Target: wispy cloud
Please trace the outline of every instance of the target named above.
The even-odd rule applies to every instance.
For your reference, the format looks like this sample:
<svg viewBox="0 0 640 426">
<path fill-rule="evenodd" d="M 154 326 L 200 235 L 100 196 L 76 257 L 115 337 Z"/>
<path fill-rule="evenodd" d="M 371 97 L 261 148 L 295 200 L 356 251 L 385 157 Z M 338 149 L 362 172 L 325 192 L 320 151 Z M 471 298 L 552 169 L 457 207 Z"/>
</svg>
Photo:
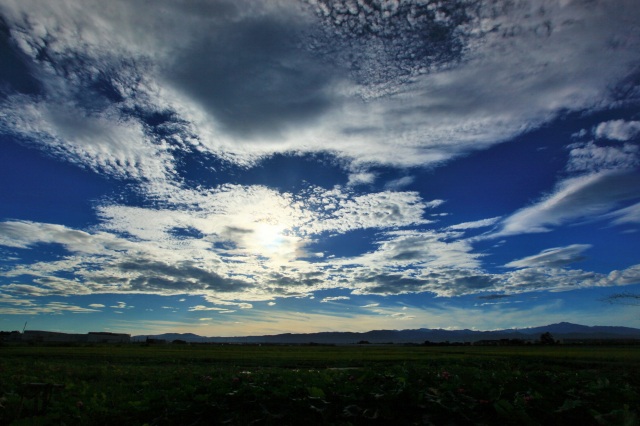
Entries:
<svg viewBox="0 0 640 426">
<path fill-rule="evenodd" d="M 191 307 L 187 310 L 191 312 L 198 311 L 224 311 L 228 309 L 217 307 L 209 307 L 202 305 L 197 305 L 192 307 Z"/>
<path fill-rule="evenodd" d="M 22 299 L 14 297 L 10 295 L 2 295 L 0 298 L 0 308 L 3 314 L 8 315 L 38 315 L 43 314 L 54 315 L 77 314 L 85 314 L 99 312 L 99 308 L 91 306 L 87 308 L 68 303 L 51 301 L 52 302 L 39 303 L 32 299 Z"/>
<path fill-rule="evenodd" d="M 628 207 L 617 210 L 609 214 L 608 217 L 613 219 L 613 223 L 618 225 L 621 224 L 627 224 L 640 223 L 640 203 L 637 203 Z"/>
<path fill-rule="evenodd" d="M 620 141 L 626 141 L 631 139 L 640 134 L 640 121 L 611 120 L 609 121 L 600 123 L 596 128 L 594 132 L 597 138 L 603 138 Z"/>
<path fill-rule="evenodd" d="M 407 186 L 412 184 L 415 180 L 414 177 L 409 176 L 405 176 L 398 179 L 393 180 L 386 183 L 385 186 L 386 189 L 395 190 L 399 190 Z"/>
<path fill-rule="evenodd" d="M 453 230 L 463 230 L 474 229 L 492 226 L 493 225 L 500 220 L 500 217 L 495 217 L 493 218 L 483 219 L 481 220 L 456 224 L 449 227 L 448 229 Z"/>
<path fill-rule="evenodd" d="M 640 176 L 636 173 L 603 172 L 569 179 L 560 183 L 553 193 L 539 202 L 516 212 L 501 222 L 500 230 L 491 236 L 495 237 L 528 233 L 547 232 L 553 227 L 575 220 L 591 220 L 603 218 L 605 214 L 618 207 L 624 202 L 640 197 Z"/>
<path fill-rule="evenodd" d="M 574 244 L 566 247 L 560 247 L 547 249 L 538 254 L 507 263 L 505 266 L 517 268 L 530 267 L 562 267 L 585 259 L 582 253 L 592 247 L 590 244 Z"/>
<path fill-rule="evenodd" d="M 331 297 L 326 297 L 321 300 L 320 303 L 325 303 L 339 301 L 346 300 L 350 300 L 350 297 L 346 296 L 335 296 Z"/>
</svg>

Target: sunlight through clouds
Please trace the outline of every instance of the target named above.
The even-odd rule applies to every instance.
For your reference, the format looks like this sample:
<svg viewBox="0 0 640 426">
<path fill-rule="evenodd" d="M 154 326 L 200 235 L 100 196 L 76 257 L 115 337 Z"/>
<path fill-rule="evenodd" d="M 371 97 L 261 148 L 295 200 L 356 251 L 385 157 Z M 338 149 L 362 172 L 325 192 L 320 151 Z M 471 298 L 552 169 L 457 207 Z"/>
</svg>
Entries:
<svg viewBox="0 0 640 426">
<path fill-rule="evenodd" d="M 0 317 L 85 314 L 100 326 L 112 323 L 115 311 L 129 327 L 147 311 L 166 327 L 220 327 L 220 333 L 272 332 L 318 328 L 382 326 L 390 320 L 410 326 L 457 324 L 455 315 L 482 316 L 486 328 L 514 320 L 519 312 L 531 322 L 536 311 L 507 303 L 470 308 L 459 301 L 464 297 L 581 291 L 640 285 L 637 235 L 640 230 L 640 73 L 640 16 L 637 0 L 398 1 L 392 2 L 297 0 L 256 1 L 238 0 L 132 2 L 87 0 L 4 0 L 0 5 L 0 55 L 6 63 L 0 75 L 0 180 Z M 399 303 L 421 298 L 449 301 L 446 309 Z M 554 312 L 550 305 L 538 308 L 541 315 Z M 588 316 L 568 310 L 565 316 Z M 154 330 L 153 321 L 139 325 Z"/>
</svg>

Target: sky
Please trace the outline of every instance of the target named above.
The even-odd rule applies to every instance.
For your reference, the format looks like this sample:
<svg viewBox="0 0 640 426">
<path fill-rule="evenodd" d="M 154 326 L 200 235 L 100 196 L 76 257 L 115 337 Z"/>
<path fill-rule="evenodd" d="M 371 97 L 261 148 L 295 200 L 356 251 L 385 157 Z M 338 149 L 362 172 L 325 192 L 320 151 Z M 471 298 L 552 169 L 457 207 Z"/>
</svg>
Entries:
<svg viewBox="0 0 640 426">
<path fill-rule="evenodd" d="M 107 331 L 140 334 L 191 332 L 207 336 L 233 336 L 330 331 L 432 328 L 492 330 L 536 326 L 565 321 L 589 325 L 640 326 L 640 307 L 611 296 L 640 293 L 640 3 L 636 0 L 343 0 L 110 0 L 2 0 L 0 10 L 0 330 Z"/>
</svg>

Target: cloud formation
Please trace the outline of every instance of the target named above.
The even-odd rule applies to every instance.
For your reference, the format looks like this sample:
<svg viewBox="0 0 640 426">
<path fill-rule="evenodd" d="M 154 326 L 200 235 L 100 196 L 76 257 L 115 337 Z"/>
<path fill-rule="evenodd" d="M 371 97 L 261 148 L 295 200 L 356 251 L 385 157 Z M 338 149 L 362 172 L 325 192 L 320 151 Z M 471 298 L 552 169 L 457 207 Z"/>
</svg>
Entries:
<svg viewBox="0 0 640 426">
<path fill-rule="evenodd" d="M 493 237 L 539 232 L 548 232 L 551 228 L 570 221 L 581 220 L 592 220 L 600 218 L 614 209 L 620 208 L 622 203 L 640 198 L 640 174 L 634 171 L 629 173 L 621 172 L 603 172 L 567 179 L 561 182 L 553 193 L 537 203 L 516 212 L 502 221 L 501 228 Z"/>
<path fill-rule="evenodd" d="M 38 303 L 32 299 L 23 299 L 10 295 L 2 294 L 0 297 L 0 307 L 4 314 L 9 315 L 63 315 L 68 313 L 75 314 L 86 314 L 100 312 L 96 307 L 90 305 L 89 308 L 79 306 L 63 302 L 56 302 Z"/>
<path fill-rule="evenodd" d="M 325 296 L 320 302 L 355 301 L 357 295 L 398 295 L 423 292 L 445 297 L 475 294 L 509 295 L 525 292 L 634 284 L 640 282 L 637 264 L 604 273 L 571 268 L 593 244 L 569 242 L 505 264 L 489 257 L 486 241 L 545 232 L 596 221 L 629 228 L 640 222 L 639 125 L 637 118 L 599 119 L 571 141 L 549 141 L 563 145 L 561 171 L 521 205 L 489 206 L 476 217 L 477 205 L 465 205 L 465 216 L 447 210 L 457 201 L 435 193 L 452 180 L 461 187 L 474 182 L 463 170 L 443 181 L 425 173 L 511 140 L 575 112 L 609 111 L 609 118 L 630 105 L 637 90 L 640 40 L 636 1 L 499 0 L 488 2 L 275 0 L 267 2 L 215 0 L 137 2 L 113 0 L 108 8 L 98 0 L 43 2 L 35 0 L 7 0 L 0 4 L 0 40 L 11 66 L 24 76 L 0 70 L 0 134 L 119 185 L 93 202 L 95 221 L 85 226 L 9 217 L 0 218 L 0 245 L 12 252 L 2 269 L 5 280 L 0 296 L 9 313 L 94 312 L 108 306 L 97 302 L 84 307 L 58 302 L 36 307 L 34 297 L 103 294 L 199 295 L 211 305 L 192 305 L 187 312 L 232 313 L 278 297 L 306 297 L 320 291 L 339 289 L 354 296 Z M 345 180 L 324 176 L 320 183 L 302 178 L 286 188 L 243 177 L 280 154 L 309 158 L 322 153 Z M 410 320 L 416 313 L 387 311 L 371 303 L 389 318 Z M 30 257 L 44 247 L 53 247 L 51 259 Z M 121 302 L 110 307 L 123 313 L 129 306 Z M 494 162 L 491 167 L 507 169 L 506 161 Z"/>
<path fill-rule="evenodd" d="M 582 253 L 592 247 L 590 244 L 574 244 L 569 246 L 553 248 L 547 249 L 538 254 L 507 263 L 505 266 L 514 268 L 535 267 L 544 267 L 557 268 L 566 266 L 585 259 Z"/>
<path fill-rule="evenodd" d="M 351 298 L 347 296 L 334 296 L 332 297 L 326 297 L 321 300 L 320 303 L 325 303 L 339 301 L 344 300 L 348 300 Z"/>
<path fill-rule="evenodd" d="M 597 126 L 594 133 L 597 138 L 602 138 L 620 141 L 626 141 L 636 137 L 636 136 L 640 134 L 640 121 L 610 120 L 612 121 L 602 122 Z"/>
<path fill-rule="evenodd" d="M 597 145 L 593 142 L 589 142 L 585 144 L 577 144 L 573 146 L 569 153 L 569 161 L 567 165 L 567 171 L 577 173 L 593 173 L 608 170 L 615 170 L 619 171 L 626 170 L 632 171 L 640 166 L 640 147 L 635 144 L 626 143 L 621 146 L 603 146 Z"/>
<path fill-rule="evenodd" d="M 121 177 L 140 179 L 174 178 L 173 158 L 176 152 L 205 152 L 243 164 L 277 152 L 306 152 L 329 151 L 359 164 L 421 165 L 438 162 L 512 137 L 541 124 L 562 111 L 590 108 L 609 96 L 609 89 L 632 73 L 636 64 L 626 53 L 638 49 L 637 27 L 627 18 L 635 13 L 633 0 L 593 3 L 546 1 L 543 8 L 531 1 L 482 3 L 460 2 L 447 6 L 431 2 L 405 2 L 376 5 L 363 2 L 298 2 L 291 0 L 257 4 L 250 2 L 159 2 L 151 9 L 140 3 L 117 1 L 108 10 L 96 1 L 63 1 L 48 5 L 9 0 L 1 8 L 14 47 L 43 88 L 37 100 L 29 93 L 10 93 L 3 103 L 2 128 L 39 144 L 68 160 Z M 598 126 L 597 135 L 628 136 L 636 124 L 613 121 Z"/>
</svg>

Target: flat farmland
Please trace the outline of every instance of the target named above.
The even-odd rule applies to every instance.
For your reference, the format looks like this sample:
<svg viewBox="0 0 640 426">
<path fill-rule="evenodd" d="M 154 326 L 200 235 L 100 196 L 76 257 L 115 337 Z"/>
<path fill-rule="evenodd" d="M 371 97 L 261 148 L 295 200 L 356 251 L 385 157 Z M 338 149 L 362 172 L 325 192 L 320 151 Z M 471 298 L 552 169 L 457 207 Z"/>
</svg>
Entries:
<svg viewBox="0 0 640 426">
<path fill-rule="evenodd" d="M 130 345 L 62 346 L 0 346 L 0 424 L 27 425 L 35 424 L 98 425 L 187 425 L 212 424 L 295 425 L 434 424 L 460 425 L 475 424 L 531 424 L 638 425 L 640 401 L 640 346 L 515 346 L 497 347 L 451 346 L 433 347 L 390 345 L 316 346 L 176 345 Z"/>
</svg>

